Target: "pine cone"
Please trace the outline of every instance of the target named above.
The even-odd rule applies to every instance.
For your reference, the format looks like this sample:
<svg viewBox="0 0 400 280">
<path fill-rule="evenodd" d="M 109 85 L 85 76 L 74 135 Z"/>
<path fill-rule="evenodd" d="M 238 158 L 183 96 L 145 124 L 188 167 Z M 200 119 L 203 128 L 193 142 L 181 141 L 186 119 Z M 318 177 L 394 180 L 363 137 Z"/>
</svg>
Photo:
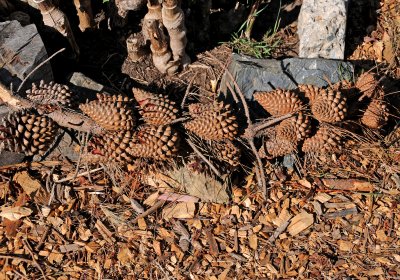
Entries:
<svg viewBox="0 0 400 280">
<path fill-rule="evenodd" d="M 297 91 L 293 90 L 288 90 L 286 91 L 279 89 L 269 92 L 258 92 L 253 95 L 255 99 L 265 110 L 273 116 L 279 116 L 294 112 L 300 109 L 304 105 L 299 98 Z"/>
<path fill-rule="evenodd" d="M 234 145 L 231 141 L 227 140 L 228 141 L 223 141 L 219 142 L 213 141 L 211 144 L 211 151 L 214 157 L 219 160 L 222 161 L 226 162 L 232 166 L 237 166 L 240 164 L 239 160 L 241 152 L 239 148 Z"/>
<path fill-rule="evenodd" d="M 8 117 L 3 120 L 4 127 L 0 133 L 0 137 L 5 139 L 5 149 L 16 152 L 22 152 L 29 156 L 37 154 L 42 155 L 48 150 L 55 139 L 58 126 L 54 121 L 46 116 L 41 116 L 34 113 L 23 111 L 8 114 Z"/>
<path fill-rule="evenodd" d="M 110 131 L 123 130 L 130 130 L 134 127 L 135 123 L 135 119 L 132 110 L 132 100 L 126 97 L 120 95 L 116 96 L 111 96 L 103 94 L 97 94 L 98 99 L 85 104 L 81 104 L 79 107 L 83 112 L 91 118 L 99 125 L 105 129 Z"/>
<path fill-rule="evenodd" d="M 147 125 L 143 125 L 145 126 L 141 126 L 134 136 L 134 141 L 129 149 L 129 153 L 134 157 L 150 158 L 156 160 L 166 160 L 170 158 L 177 153 L 178 149 L 179 141 L 178 143 L 179 138 L 177 132 L 174 131 L 171 126 L 158 126 L 158 127 Z"/>
<path fill-rule="evenodd" d="M 212 104 L 191 104 L 189 107 L 189 114 L 193 119 L 185 123 L 184 127 L 188 130 L 199 136 L 201 138 L 205 140 L 213 140 L 218 141 L 227 140 L 233 140 L 238 133 L 238 126 L 236 118 L 230 108 L 230 105 L 224 105 L 223 102 L 216 102 Z"/>
<path fill-rule="evenodd" d="M 361 100 L 366 97 L 371 98 L 377 97 L 382 94 L 382 90 L 379 85 L 379 81 L 376 78 L 374 74 L 368 72 L 361 74 L 357 81 L 355 85 L 356 87 L 357 88 L 361 91 L 362 95 L 359 100 Z"/>
<path fill-rule="evenodd" d="M 331 152 L 338 147 L 340 150 L 340 144 L 341 138 L 340 133 L 338 133 L 332 128 L 325 126 L 321 126 L 318 130 L 316 134 L 312 137 L 305 140 L 302 147 L 302 151 L 308 153 L 319 153 L 323 154 L 324 153 Z"/>
<path fill-rule="evenodd" d="M 121 162 L 132 162 L 135 158 L 129 154 L 129 149 L 133 144 L 133 136 L 134 132 L 130 130 L 122 130 L 111 133 L 106 133 L 100 136 L 96 136 L 93 140 L 93 145 L 95 154 L 99 154 L 103 156 L 108 160 L 115 160 Z"/>
<path fill-rule="evenodd" d="M 41 104 L 59 105 L 72 108 L 76 105 L 76 101 L 73 95 L 68 86 L 52 82 L 46 84 L 42 79 L 38 86 L 34 83 L 32 84 L 32 88 L 26 91 L 27 94 L 27 98 L 34 102 Z"/>
<path fill-rule="evenodd" d="M 309 135 L 310 131 L 310 127 L 311 125 L 309 117 L 300 112 L 297 116 L 292 117 L 282 121 L 276 128 L 276 136 L 277 140 L 286 140 L 291 142 L 294 144 L 305 139 Z"/>
<path fill-rule="evenodd" d="M 319 96 L 321 91 L 325 91 L 325 90 L 316 86 L 307 84 L 300 84 L 298 88 L 300 92 L 304 93 L 304 96 L 308 99 L 310 103 L 313 103 L 317 96 Z"/>
<path fill-rule="evenodd" d="M 178 109 L 176 108 L 175 104 L 176 103 L 161 95 L 156 95 L 146 91 L 138 89 L 133 89 L 133 93 L 135 98 L 139 105 L 140 109 L 140 113 L 147 124 L 156 125 L 166 125 L 170 123 L 177 118 Z"/>
<path fill-rule="evenodd" d="M 269 140 L 264 142 L 258 153 L 261 158 L 269 158 L 269 159 L 273 158 L 290 154 L 296 151 L 297 149 L 297 145 L 291 141 L 290 141 L 283 139 L 279 140 L 275 138 L 273 138 Z"/>
<path fill-rule="evenodd" d="M 311 110 L 316 119 L 322 122 L 333 123 L 341 121 L 344 119 L 347 113 L 346 98 L 342 96 L 341 92 L 330 90 L 321 90 L 319 95 L 315 97 L 314 101 L 311 104 Z"/>
<path fill-rule="evenodd" d="M 361 119 L 361 122 L 368 127 L 374 129 L 379 129 L 387 123 L 389 113 L 388 112 L 387 107 L 384 101 L 377 99 L 373 99 L 368 106 Z"/>
</svg>

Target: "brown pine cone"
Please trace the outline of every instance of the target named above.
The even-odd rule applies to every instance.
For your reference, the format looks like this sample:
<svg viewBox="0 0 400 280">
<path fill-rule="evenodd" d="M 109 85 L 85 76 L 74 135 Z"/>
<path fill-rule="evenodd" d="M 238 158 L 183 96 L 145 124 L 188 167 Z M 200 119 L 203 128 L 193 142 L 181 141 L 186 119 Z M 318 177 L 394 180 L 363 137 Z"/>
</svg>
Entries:
<svg viewBox="0 0 400 280">
<path fill-rule="evenodd" d="M 264 142 L 262 146 L 258 152 L 260 157 L 263 158 L 267 158 L 269 159 L 290 154 L 296 151 L 297 149 L 297 145 L 291 141 L 290 141 L 283 139 L 279 140 L 275 138 L 273 138 L 269 140 Z"/>
<path fill-rule="evenodd" d="M 241 153 L 240 149 L 236 146 L 231 141 L 227 140 L 228 141 L 212 141 L 211 146 L 211 151 L 214 157 L 219 160 L 222 161 L 226 162 L 232 166 L 238 166 L 240 163 L 239 159 Z"/>
<path fill-rule="evenodd" d="M 359 89 L 362 94 L 360 100 L 364 98 L 365 97 L 371 98 L 376 97 L 377 90 L 380 91 L 378 88 L 379 86 L 379 81 L 377 80 L 375 75 L 369 72 L 366 72 L 361 75 L 360 76 L 356 82 L 355 86 Z"/>
<path fill-rule="evenodd" d="M 55 139 L 58 126 L 54 121 L 46 116 L 41 116 L 32 112 L 20 111 L 8 115 L 8 117 L 3 120 L 3 127 L 0 133 L 0 137 L 4 139 L 5 149 L 15 152 L 22 152 L 29 156 L 37 154 L 42 155 L 48 150 Z"/>
<path fill-rule="evenodd" d="M 83 112 L 91 118 L 99 125 L 105 129 L 110 131 L 123 130 L 131 130 L 135 125 L 135 119 L 133 114 L 132 107 L 131 99 L 124 97 L 120 95 L 116 96 L 111 96 L 103 94 L 97 94 L 98 100 L 95 100 L 88 103 L 82 104 L 79 107 Z"/>
<path fill-rule="evenodd" d="M 299 98 L 297 91 L 293 90 L 284 90 L 278 89 L 273 91 L 267 92 L 256 92 L 254 95 L 255 100 L 269 113 L 273 116 L 279 116 L 294 112 L 300 109 L 304 105 Z"/>
<path fill-rule="evenodd" d="M 321 154 L 331 152 L 335 149 L 340 149 L 340 145 L 341 139 L 340 133 L 336 132 L 334 128 L 329 127 L 325 126 L 321 126 L 315 135 L 305 140 L 302 147 L 302 151 L 308 153 L 314 153 Z"/>
<path fill-rule="evenodd" d="M 133 138 L 134 132 L 130 130 L 115 131 L 117 132 L 107 133 L 94 137 L 93 142 L 94 154 L 98 154 L 102 155 L 105 159 L 128 163 L 133 161 L 134 157 L 129 154 L 129 149 L 133 144 Z"/>
<path fill-rule="evenodd" d="M 156 125 L 165 125 L 170 124 L 173 120 L 177 119 L 177 115 L 178 111 L 174 102 L 165 97 L 161 95 L 156 95 L 146 91 L 138 89 L 133 89 L 133 93 L 135 98 L 139 105 L 140 109 L 140 113 L 147 124 Z"/>
<path fill-rule="evenodd" d="M 32 84 L 32 88 L 26 91 L 28 99 L 32 101 L 40 104 L 59 105 L 67 107 L 73 107 L 76 105 L 76 101 L 73 95 L 68 86 L 60 84 L 54 82 L 46 83 L 42 80 L 41 80 L 38 86 L 34 83 Z"/>
<path fill-rule="evenodd" d="M 325 91 L 325 90 L 316 86 L 307 84 L 302 84 L 298 86 L 299 91 L 303 93 L 306 98 L 309 99 L 309 102 L 312 103 L 320 93 L 321 91 Z"/>
<path fill-rule="evenodd" d="M 179 138 L 177 132 L 173 130 L 171 126 L 155 126 L 145 125 L 140 127 L 138 131 L 135 133 L 133 142 L 129 149 L 129 153 L 134 157 L 150 158 L 156 160 L 166 160 L 170 158 L 175 155 L 178 151 L 179 143 Z"/>
<path fill-rule="evenodd" d="M 331 90 L 327 89 L 329 90 L 320 91 L 320 93 L 311 104 L 311 110 L 314 116 L 318 121 L 330 123 L 335 123 L 343 120 L 347 114 L 347 109 L 346 102 L 347 100 L 340 92 Z"/>
<path fill-rule="evenodd" d="M 362 124 L 363 124 L 368 127 L 374 129 L 379 129 L 386 124 L 389 115 L 387 107 L 384 101 L 382 100 L 376 99 L 372 99 L 372 100 L 368 106 L 361 119 Z"/>
<path fill-rule="evenodd" d="M 236 119 L 231 110 L 230 105 L 226 105 L 222 102 L 215 102 L 210 104 L 191 104 L 189 107 L 189 113 L 192 119 L 184 124 L 184 127 L 189 131 L 197 135 L 204 140 L 213 140 L 217 141 L 228 140 L 233 140 L 238 133 L 238 125 Z"/>
<path fill-rule="evenodd" d="M 291 142 L 294 144 L 305 139 L 309 135 L 311 126 L 310 119 L 309 117 L 300 112 L 297 116 L 292 117 L 282 121 L 279 125 L 276 126 L 276 137 L 278 141 L 283 139 Z"/>
</svg>

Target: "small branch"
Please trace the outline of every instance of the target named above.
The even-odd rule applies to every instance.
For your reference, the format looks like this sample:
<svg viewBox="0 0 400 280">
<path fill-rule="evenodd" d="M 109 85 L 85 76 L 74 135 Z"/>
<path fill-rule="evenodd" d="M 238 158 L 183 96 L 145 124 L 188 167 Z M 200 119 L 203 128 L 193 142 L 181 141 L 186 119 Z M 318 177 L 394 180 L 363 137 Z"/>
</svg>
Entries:
<svg viewBox="0 0 400 280">
<path fill-rule="evenodd" d="M 177 119 L 176 119 L 170 122 L 169 124 L 171 125 L 176 123 L 183 122 L 190 119 L 190 117 L 182 117 Z"/>
<path fill-rule="evenodd" d="M 49 57 L 34 68 L 22 81 L 17 90 L 18 94 L 19 93 L 21 89 L 30 76 L 35 72 L 41 67 L 52 59 L 53 57 L 62 52 L 65 51 L 66 48 L 63 48 L 54 53 Z"/>
<path fill-rule="evenodd" d="M 66 178 L 55 181 L 53 182 L 56 183 L 61 183 L 69 181 L 75 179 L 79 177 L 85 176 L 90 174 L 93 173 L 100 171 L 104 169 L 104 167 L 100 167 L 100 168 L 95 169 L 83 172 L 79 174 L 67 177 Z"/>
<path fill-rule="evenodd" d="M 137 223 L 139 219 L 144 218 L 158 210 L 159 208 L 165 204 L 165 201 L 157 201 L 153 206 L 144 212 L 138 215 L 132 222 L 133 224 Z"/>
<path fill-rule="evenodd" d="M 265 200 L 267 197 L 267 192 L 266 179 L 265 172 L 263 167 L 262 162 L 254 143 L 254 134 L 252 131 L 245 139 L 248 141 L 252 151 L 256 158 L 257 166 L 259 170 L 259 175 L 257 175 L 258 186 L 262 191 Z M 248 128 L 253 127 L 253 123 L 251 119 L 250 112 L 245 98 L 243 93 L 232 74 L 228 69 L 226 65 L 225 65 L 210 52 L 205 52 L 210 56 L 215 59 L 220 66 L 225 70 L 225 72 L 229 77 L 233 83 L 241 101 L 245 114 L 247 120 Z M 235 92 L 232 89 L 231 92 Z M 250 129 L 246 131 L 251 131 Z"/>
<path fill-rule="evenodd" d="M 195 145 L 191 140 L 187 139 L 186 141 L 201 159 L 208 164 L 212 171 L 219 177 L 221 177 L 221 175 L 220 173 L 212 163 L 199 151 Z"/>
<path fill-rule="evenodd" d="M 186 89 L 185 94 L 182 100 L 181 105 L 181 109 L 184 109 L 187 97 L 189 96 L 191 87 L 192 87 L 194 80 L 196 76 L 193 76 L 193 77 L 190 81 Z"/>
<path fill-rule="evenodd" d="M 22 240 L 24 241 L 25 248 L 27 249 L 30 254 L 32 258 L 32 260 L 36 267 L 38 268 L 42 275 L 44 279 L 47 279 L 45 274 L 42 268 L 35 258 L 35 255 L 30 245 L 27 240 L 27 239 Z"/>
</svg>

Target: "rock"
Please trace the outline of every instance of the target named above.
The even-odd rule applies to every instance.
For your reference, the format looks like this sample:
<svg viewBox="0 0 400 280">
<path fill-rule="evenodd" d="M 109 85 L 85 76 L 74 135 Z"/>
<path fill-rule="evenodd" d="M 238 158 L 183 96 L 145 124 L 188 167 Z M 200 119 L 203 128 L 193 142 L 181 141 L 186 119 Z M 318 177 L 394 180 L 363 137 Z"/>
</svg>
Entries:
<svg viewBox="0 0 400 280">
<path fill-rule="evenodd" d="M 0 81 L 7 85 L 12 81 L 19 83 L 14 85 L 15 90 L 21 81 L 36 67 L 42 62 L 46 60 L 48 57 L 45 47 L 35 25 L 31 24 L 23 27 L 18 21 L 14 20 L 15 21 L 0 22 L 0 63 L 3 67 L 0 73 Z M 25 84 L 24 90 L 25 89 L 30 86 L 32 82 L 37 82 L 42 79 L 48 82 L 54 79 L 50 63 L 47 62 L 31 75 Z M 18 79 L 15 80 L 15 75 Z"/>
<path fill-rule="evenodd" d="M 4 151 L 0 151 L 0 166 L 4 166 L 17 164 L 22 162 L 24 160 L 25 156 L 25 155 L 21 153 L 17 153 L 3 150 Z"/>
<path fill-rule="evenodd" d="M 308 58 L 315 58 L 344 59 L 345 40 L 346 30 L 347 12 L 348 0 L 303 0 L 298 20 L 299 50 L 299 57 Z"/>
<path fill-rule="evenodd" d="M 231 64 L 227 67 L 233 76 L 247 99 L 252 100 L 254 91 L 270 91 L 275 88 L 288 89 L 296 88 L 298 84 L 310 84 L 321 87 L 327 86 L 328 82 L 335 83 L 346 78 L 351 78 L 354 70 L 352 64 L 348 62 L 316 58 L 311 59 L 293 58 L 289 58 L 281 60 L 267 59 L 258 59 L 236 54 L 233 54 Z M 228 75 L 224 73 L 221 83 L 221 92 L 227 93 L 226 81 L 232 84 Z"/>
</svg>

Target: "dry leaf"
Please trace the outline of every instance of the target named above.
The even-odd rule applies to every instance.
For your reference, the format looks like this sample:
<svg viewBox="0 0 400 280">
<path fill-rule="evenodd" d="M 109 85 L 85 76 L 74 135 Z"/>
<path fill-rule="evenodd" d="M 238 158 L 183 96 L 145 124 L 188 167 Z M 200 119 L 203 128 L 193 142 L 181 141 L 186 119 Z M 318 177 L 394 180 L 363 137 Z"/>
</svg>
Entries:
<svg viewBox="0 0 400 280">
<path fill-rule="evenodd" d="M 0 216 L 4 218 L 6 218 L 11 221 L 16 221 L 24 217 L 31 215 L 32 211 L 30 208 L 19 206 L 15 206 L 17 207 L 3 207 L 0 213 Z"/>
<path fill-rule="evenodd" d="M 294 236 L 306 229 L 314 223 L 313 215 L 306 212 L 302 212 L 292 218 L 291 222 L 288 227 L 288 232 L 289 230 L 290 235 Z"/>
<path fill-rule="evenodd" d="M 37 191 L 41 188 L 41 184 L 40 181 L 37 180 L 30 176 L 28 172 L 27 171 L 23 171 L 15 174 L 13 180 L 19 184 L 27 195 L 29 195 Z"/>
<path fill-rule="evenodd" d="M 172 218 L 183 219 L 188 218 L 192 218 L 194 217 L 195 209 L 195 204 L 190 202 L 191 203 L 187 203 L 181 202 L 182 203 L 173 204 L 168 206 L 163 209 L 162 214 L 163 218 L 167 220 L 171 219 Z"/>
<path fill-rule="evenodd" d="M 121 248 L 120 249 L 117 256 L 118 259 L 121 263 L 123 265 L 129 264 L 132 259 L 133 261 L 133 256 L 130 250 L 127 246 L 125 246 Z"/>
<path fill-rule="evenodd" d="M 382 62 L 383 60 L 383 52 L 384 46 L 382 41 L 375 41 L 373 45 L 373 49 L 375 53 L 376 61 L 378 62 Z"/>
<path fill-rule="evenodd" d="M 386 61 L 390 64 L 394 64 L 395 62 L 395 54 L 393 48 L 391 39 L 387 32 L 386 31 L 383 35 L 382 40 L 384 45 L 383 56 Z"/>
</svg>

